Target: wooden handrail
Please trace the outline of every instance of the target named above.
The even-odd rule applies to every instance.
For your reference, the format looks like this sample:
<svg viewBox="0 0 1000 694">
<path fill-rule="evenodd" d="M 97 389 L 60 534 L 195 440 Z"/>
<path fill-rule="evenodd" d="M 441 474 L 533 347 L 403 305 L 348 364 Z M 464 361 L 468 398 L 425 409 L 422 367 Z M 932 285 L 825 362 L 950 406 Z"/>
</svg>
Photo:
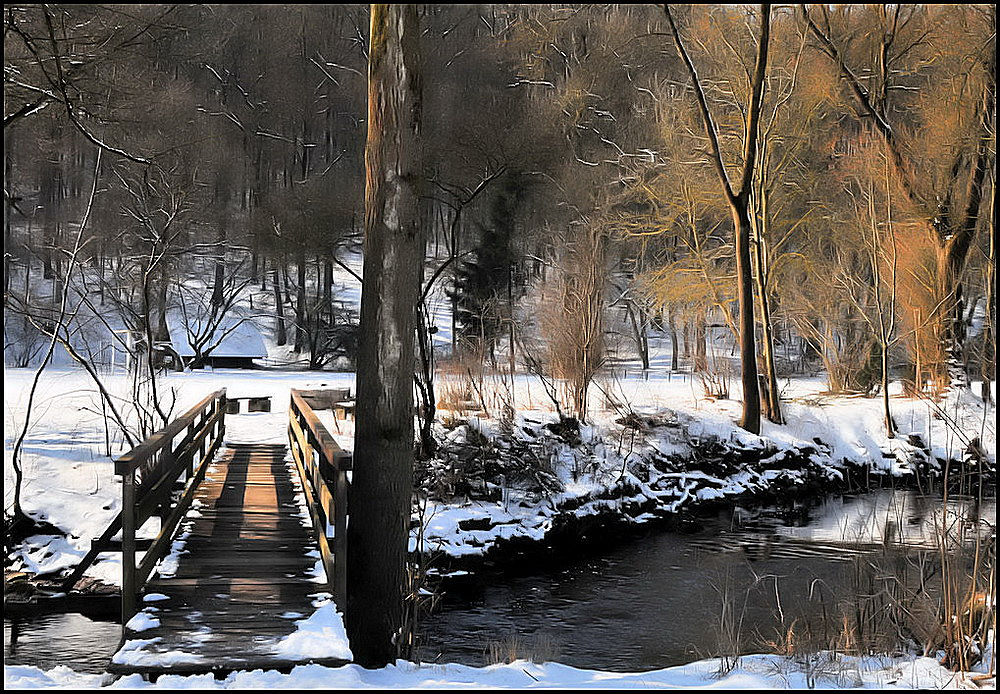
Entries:
<svg viewBox="0 0 1000 694">
<path fill-rule="evenodd" d="M 115 474 L 122 475 L 129 471 L 134 470 L 148 460 L 156 453 L 172 442 L 173 438 L 191 424 L 207 409 L 210 403 L 221 397 L 225 396 L 225 389 L 221 389 L 210 394 L 183 414 L 171 421 L 163 428 L 154 433 L 115 461 Z"/>
<path fill-rule="evenodd" d="M 352 456 L 341 449 L 301 393 L 293 388 L 290 399 L 288 432 L 291 451 L 302 482 L 307 504 L 331 590 L 340 605 L 346 597 L 346 542 L 348 486 L 347 472 L 352 466 Z M 331 537 L 331 518 L 333 532 Z"/>
<path fill-rule="evenodd" d="M 320 421 L 312 407 L 307 403 L 298 390 L 292 389 L 291 394 L 291 410 L 300 413 L 311 443 L 321 454 L 325 461 L 337 468 L 351 469 L 352 456 L 341 449 L 327 429 Z"/>
<path fill-rule="evenodd" d="M 113 547 L 113 536 L 121 531 L 122 573 L 122 625 L 126 623 L 135 612 L 137 597 L 157 562 L 165 556 L 170 547 L 174 531 L 188 509 L 196 490 L 225 435 L 226 389 L 221 389 L 207 396 L 182 415 L 173 420 L 115 461 L 115 472 L 122 476 L 122 510 L 98 539 L 93 542 L 89 552 L 62 584 L 65 591 L 71 590 L 100 553 Z M 136 565 L 136 532 L 153 514 L 161 517 L 160 529 L 140 563 Z M 184 490 L 176 501 L 173 493 L 181 481 Z M 175 439 L 186 430 L 186 434 L 176 443 Z"/>
</svg>

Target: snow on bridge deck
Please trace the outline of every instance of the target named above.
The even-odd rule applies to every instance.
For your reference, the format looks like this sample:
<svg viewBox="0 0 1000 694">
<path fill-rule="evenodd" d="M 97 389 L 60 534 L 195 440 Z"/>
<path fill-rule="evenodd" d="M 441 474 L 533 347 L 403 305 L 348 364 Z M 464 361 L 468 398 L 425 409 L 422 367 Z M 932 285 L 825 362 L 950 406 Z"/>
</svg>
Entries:
<svg viewBox="0 0 1000 694">
<path fill-rule="evenodd" d="M 327 590 L 328 585 L 295 464 L 286 460 L 286 445 L 229 445 L 210 466 L 190 510 L 181 523 L 171 553 L 158 565 L 158 575 L 147 583 L 141 611 L 126 625 L 124 643 L 112 659 L 110 670 L 115 673 L 186 674 L 258 669 L 282 669 L 309 662 L 340 666 L 352 659 L 343 625 Z"/>
</svg>

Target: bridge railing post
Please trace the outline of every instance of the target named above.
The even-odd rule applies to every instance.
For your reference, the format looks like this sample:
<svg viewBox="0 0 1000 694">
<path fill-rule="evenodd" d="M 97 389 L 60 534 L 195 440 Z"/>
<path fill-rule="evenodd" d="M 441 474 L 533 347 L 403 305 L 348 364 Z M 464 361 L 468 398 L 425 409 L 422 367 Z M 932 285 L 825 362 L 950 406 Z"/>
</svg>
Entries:
<svg viewBox="0 0 1000 694">
<path fill-rule="evenodd" d="M 159 468 L 158 477 L 165 475 L 174 465 L 176 461 L 175 451 L 173 449 L 173 443 L 168 443 L 166 447 L 159 452 L 158 459 Z M 167 489 L 162 495 L 158 504 L 156 514 L 159 518 L 161 522 L 170 515 L 172 503 L 171 494 L 171 490 Z"/>
<path fill-rule="evenodd" d="M 228 400 L 226 390 L 223 389 L 219 398 L 216 403 L 216 407 L 218 408 L 218 414 L 217 437 L 220 445 L 224 439 L 225 431 L 225 419 L 227 412 L 227 406 Z"/>
<path fill-rule="evenodd" d="M 346 569 L 347 555 L 347 523 L 348 493 L 347 472 L 338 465 L 336 472 L 336 480 L 334 494 L 334 537 L 333 541 L 334 569 L 334 594 L 338 605 L 346 606 L 347 590 L 347 573 Z"/>
<path fill-rule="evenodd" d="M 136 567 L 135 558 L 136 515 L 135 472 L 133 468 L 123 474 L 122 502 L 122 627 L 124 632 L 125 625 L 135 613 L 137 588 L 135 578 Z"/>
<path fill-rule="evenodd" d="M 187 460 L 185 475 L 185 482 L 189 481 L 193 476 L 196 456 L 193 450 Z M 187 430 L 187 436 L 194 440 L 196 432 L 204 425 L 205 417 L 200 417 L 198 421 L 193 421 Z M 204 455 L 204 447 L 203 444 L 198 447 L 197 451 Z"/>
</svg>

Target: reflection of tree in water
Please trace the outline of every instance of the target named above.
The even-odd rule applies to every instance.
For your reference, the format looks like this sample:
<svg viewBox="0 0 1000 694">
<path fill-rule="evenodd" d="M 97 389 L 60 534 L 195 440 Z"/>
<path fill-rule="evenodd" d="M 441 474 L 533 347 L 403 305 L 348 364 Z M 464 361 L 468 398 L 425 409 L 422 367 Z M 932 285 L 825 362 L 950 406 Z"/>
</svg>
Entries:
<svg viewBox="0 0 1000 694">
<path fill-rule="evenodd" d="M 16 655 L 16 648 L 21 629 L 21 620 L 16 618 L 10 621 L 10 632 L 8 642 L 8 648 L 7 655 L 12 656 Z"/>
</svg>

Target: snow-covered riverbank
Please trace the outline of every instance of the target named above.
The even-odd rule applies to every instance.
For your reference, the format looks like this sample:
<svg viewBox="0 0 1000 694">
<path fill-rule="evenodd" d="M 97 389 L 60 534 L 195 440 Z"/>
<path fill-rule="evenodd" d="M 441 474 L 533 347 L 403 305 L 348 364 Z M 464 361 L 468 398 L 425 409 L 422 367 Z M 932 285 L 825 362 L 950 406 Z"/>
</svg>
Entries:
<svg viewBox="0 0 1000 694">
<path fill-rule="evenodd" d="M 381 669 L 367 670 L 355 665 L 331 669 L 317 665 L 298 666 L 286 675 L 275 671 L 236 672 L 219 681 L 212 676 L 162 676 L 153 684 L 135 675 L 115 680 L 108 676 L 76 673 L 65 666 L 46 671 L 24 666 L 5 667 L 5 688 L 71 688 L 228 689 L 263 688 L 275 689 L 412 688 L 593 688 L 597 689 L 654 688 L 754 689 L 759 688 L 878 688 L 923 689 L 963 688 L 976 681 L 983 687 L 996 680 L 983 680 L 980 672 L 955 674 L 928 657 L 872 657 L 860 658 L 822 653 L 796 658 L 765 655 L 744 656 L 728 671 L 720 659 L 708 659 L 686 665 L 645 672 L 625 673 L 580 669 L 554 663 L 536 664 L 525 660 L 479 668 L 458 665 L 420 665 L 403 661 Z"/>
</svg>

